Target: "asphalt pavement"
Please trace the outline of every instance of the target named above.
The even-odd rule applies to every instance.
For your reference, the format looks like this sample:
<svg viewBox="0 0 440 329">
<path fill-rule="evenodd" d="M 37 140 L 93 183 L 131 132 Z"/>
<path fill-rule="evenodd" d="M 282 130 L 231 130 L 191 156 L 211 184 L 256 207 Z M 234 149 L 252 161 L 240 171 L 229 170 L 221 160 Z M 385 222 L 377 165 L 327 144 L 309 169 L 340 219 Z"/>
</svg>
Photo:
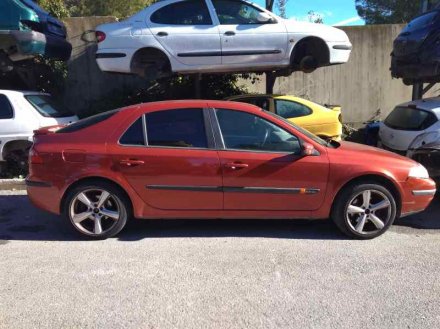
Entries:
<svg viewBox="0 0 440 329">
<path fill-rule="evenodd" d="M 88 241 L 76 234 L 62 218 L 37 210 L 20 191 L 2 191 L 0 197 L 0 328 L 367 328 L 440 328 L 440 198 L 436 198 L 428 211 L 399 221 L 383 236 L 371 241 L 357 241 L 346 239 L 327 221 L 233 220 L 134 220 L 118 237 L 104 241 Z"/>
</svg>

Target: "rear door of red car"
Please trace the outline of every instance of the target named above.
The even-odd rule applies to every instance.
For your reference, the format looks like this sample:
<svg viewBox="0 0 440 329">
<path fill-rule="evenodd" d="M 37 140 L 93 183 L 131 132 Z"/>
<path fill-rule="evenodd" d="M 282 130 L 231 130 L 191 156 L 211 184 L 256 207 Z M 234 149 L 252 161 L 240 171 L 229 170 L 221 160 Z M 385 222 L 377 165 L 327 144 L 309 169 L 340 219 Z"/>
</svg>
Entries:
<svg viewBox="0 0 440 329">
<path fill-rule="evenodd" d="M 138 118 L 122 136 L 112 151 L 115 165 L 146 204 L 156 209 L 173 210 L 219 210 L 223 208 L 222 178 L 219 158 L 216 150 L 212 146 L 213 140 L 206 127 L 208 122 L 205 114 L 206 110 L 199 108 L 190 109 L 175 109 L 150 112 Z"/>
<path fill-rule="evenodd" d="M 223 175 L 224 205 L 224 210 L 263 210 L 286 211 L 309 211 L 318 209 L 324 201 L 329 171 L 329 162 L 326 154 L 311 156 L 301 156 L 301 141 L 297 136 L 268 120 L 250 113 L 240 111 L 221 109 L 217 109 L 211 113 L 224 147 L 219 152 Z"/>
</svg>

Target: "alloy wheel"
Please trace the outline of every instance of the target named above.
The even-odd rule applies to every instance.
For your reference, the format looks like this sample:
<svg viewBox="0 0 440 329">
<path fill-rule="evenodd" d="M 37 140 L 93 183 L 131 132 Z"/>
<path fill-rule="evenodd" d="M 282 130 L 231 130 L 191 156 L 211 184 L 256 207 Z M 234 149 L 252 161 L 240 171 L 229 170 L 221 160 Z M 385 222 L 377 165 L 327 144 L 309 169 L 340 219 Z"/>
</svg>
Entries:
<svg viewBox="0 0 440 329">
<path fill-rule="evenodd" d="M 391 199 L 383 193 L 381 191 L 369 189 L 355 195 L 350 201 L 346 210 L 346 220 L 352 230 L 359 234 L 365 235 L 374 234 L 384 229 L 391 218 L 392 214 L 392 208 Z"/>
<path fill-rule="evenodd" d="M 116 197 L 109 192 L 103 189 L 88 189 L 77 194 L 73 199 L 70 205 L 69 214 L 70 219 L 74 226 L 80 231 L 88 235 L 96 236 L 100 236 L 111 230 L 117 224 L 121 217 L 121 209 Z"/>
</svg>

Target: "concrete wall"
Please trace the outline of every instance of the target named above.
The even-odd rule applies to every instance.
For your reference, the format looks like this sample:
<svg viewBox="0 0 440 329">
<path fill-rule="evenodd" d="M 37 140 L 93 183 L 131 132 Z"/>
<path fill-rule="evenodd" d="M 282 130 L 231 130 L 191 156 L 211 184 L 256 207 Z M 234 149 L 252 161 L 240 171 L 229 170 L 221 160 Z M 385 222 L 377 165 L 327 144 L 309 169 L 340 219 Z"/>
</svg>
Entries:
<svg viewBox="0 0 440 329">
<path fill-rule="evenodd" d="M 389 71 L 392 42 L 402 27 L 401 25 L 378 25 L 376 26 L 366 26 L 344 27 L 353 45 L 353 50 L 349 63 L 320 69 L 311 74 L 294 73 L 290 78 L 278 78 L 273 92 L 298 95 L 320 103 L 340 104 L 343 108 L 344 121 L 348 123 L 359 124 L 373 117 L 377 110 L 381 111 L 383 118 L 397 104 L 411 99 L 411 88 L 403 85 L 401 80 L 392 79 Z M 85 31 L 94 29 L 98 24 L 115 21 L 113 17 L 91 17 L 89 18 L 71 18 L 66 21 L 70 41 L 73 46 L 73 56 L 68 65 L 69 71 L 66 91 L 64 101 L 75 111 L 80 113 L 93 107 L 94 101 L 104 98 L 111 94 L 127 88 L 138 88 L 149 84 L 136 77 L 111 74 L 101 72 L 97 66 L 94 56 L 97 45 L 82 40 Z M 264 93 L 265 89 L 264 75 L 260 77 L 260 81 L 254 85 L 247 80 L 243 81 L 250 92 L 257 92 Z"/>
</svg>

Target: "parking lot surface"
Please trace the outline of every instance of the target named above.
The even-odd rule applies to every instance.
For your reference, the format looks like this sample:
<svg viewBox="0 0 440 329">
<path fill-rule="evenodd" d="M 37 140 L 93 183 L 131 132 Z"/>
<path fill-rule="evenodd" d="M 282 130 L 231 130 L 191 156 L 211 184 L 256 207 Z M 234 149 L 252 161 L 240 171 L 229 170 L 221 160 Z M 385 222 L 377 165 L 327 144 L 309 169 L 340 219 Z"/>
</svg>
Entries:
<svg viewBox="0 0 440 329">
<path fill-rule="evenodd" d="M 346 240 L 328 221 L 313 222 L 307 221 L 210 220 L 133 221 L 118 237 L 104 241 L 87 241 L 74 233 L 63 219 L 40 211 L 32 206 L 24 194 L 3 191 L 0 200 L 0 328 L 218 328 L 366 328 L 440 328 L 440 198 L 436 198 L 427 212 L 400 220 L 383 236 L 371 241 Z"/>
</svg>

